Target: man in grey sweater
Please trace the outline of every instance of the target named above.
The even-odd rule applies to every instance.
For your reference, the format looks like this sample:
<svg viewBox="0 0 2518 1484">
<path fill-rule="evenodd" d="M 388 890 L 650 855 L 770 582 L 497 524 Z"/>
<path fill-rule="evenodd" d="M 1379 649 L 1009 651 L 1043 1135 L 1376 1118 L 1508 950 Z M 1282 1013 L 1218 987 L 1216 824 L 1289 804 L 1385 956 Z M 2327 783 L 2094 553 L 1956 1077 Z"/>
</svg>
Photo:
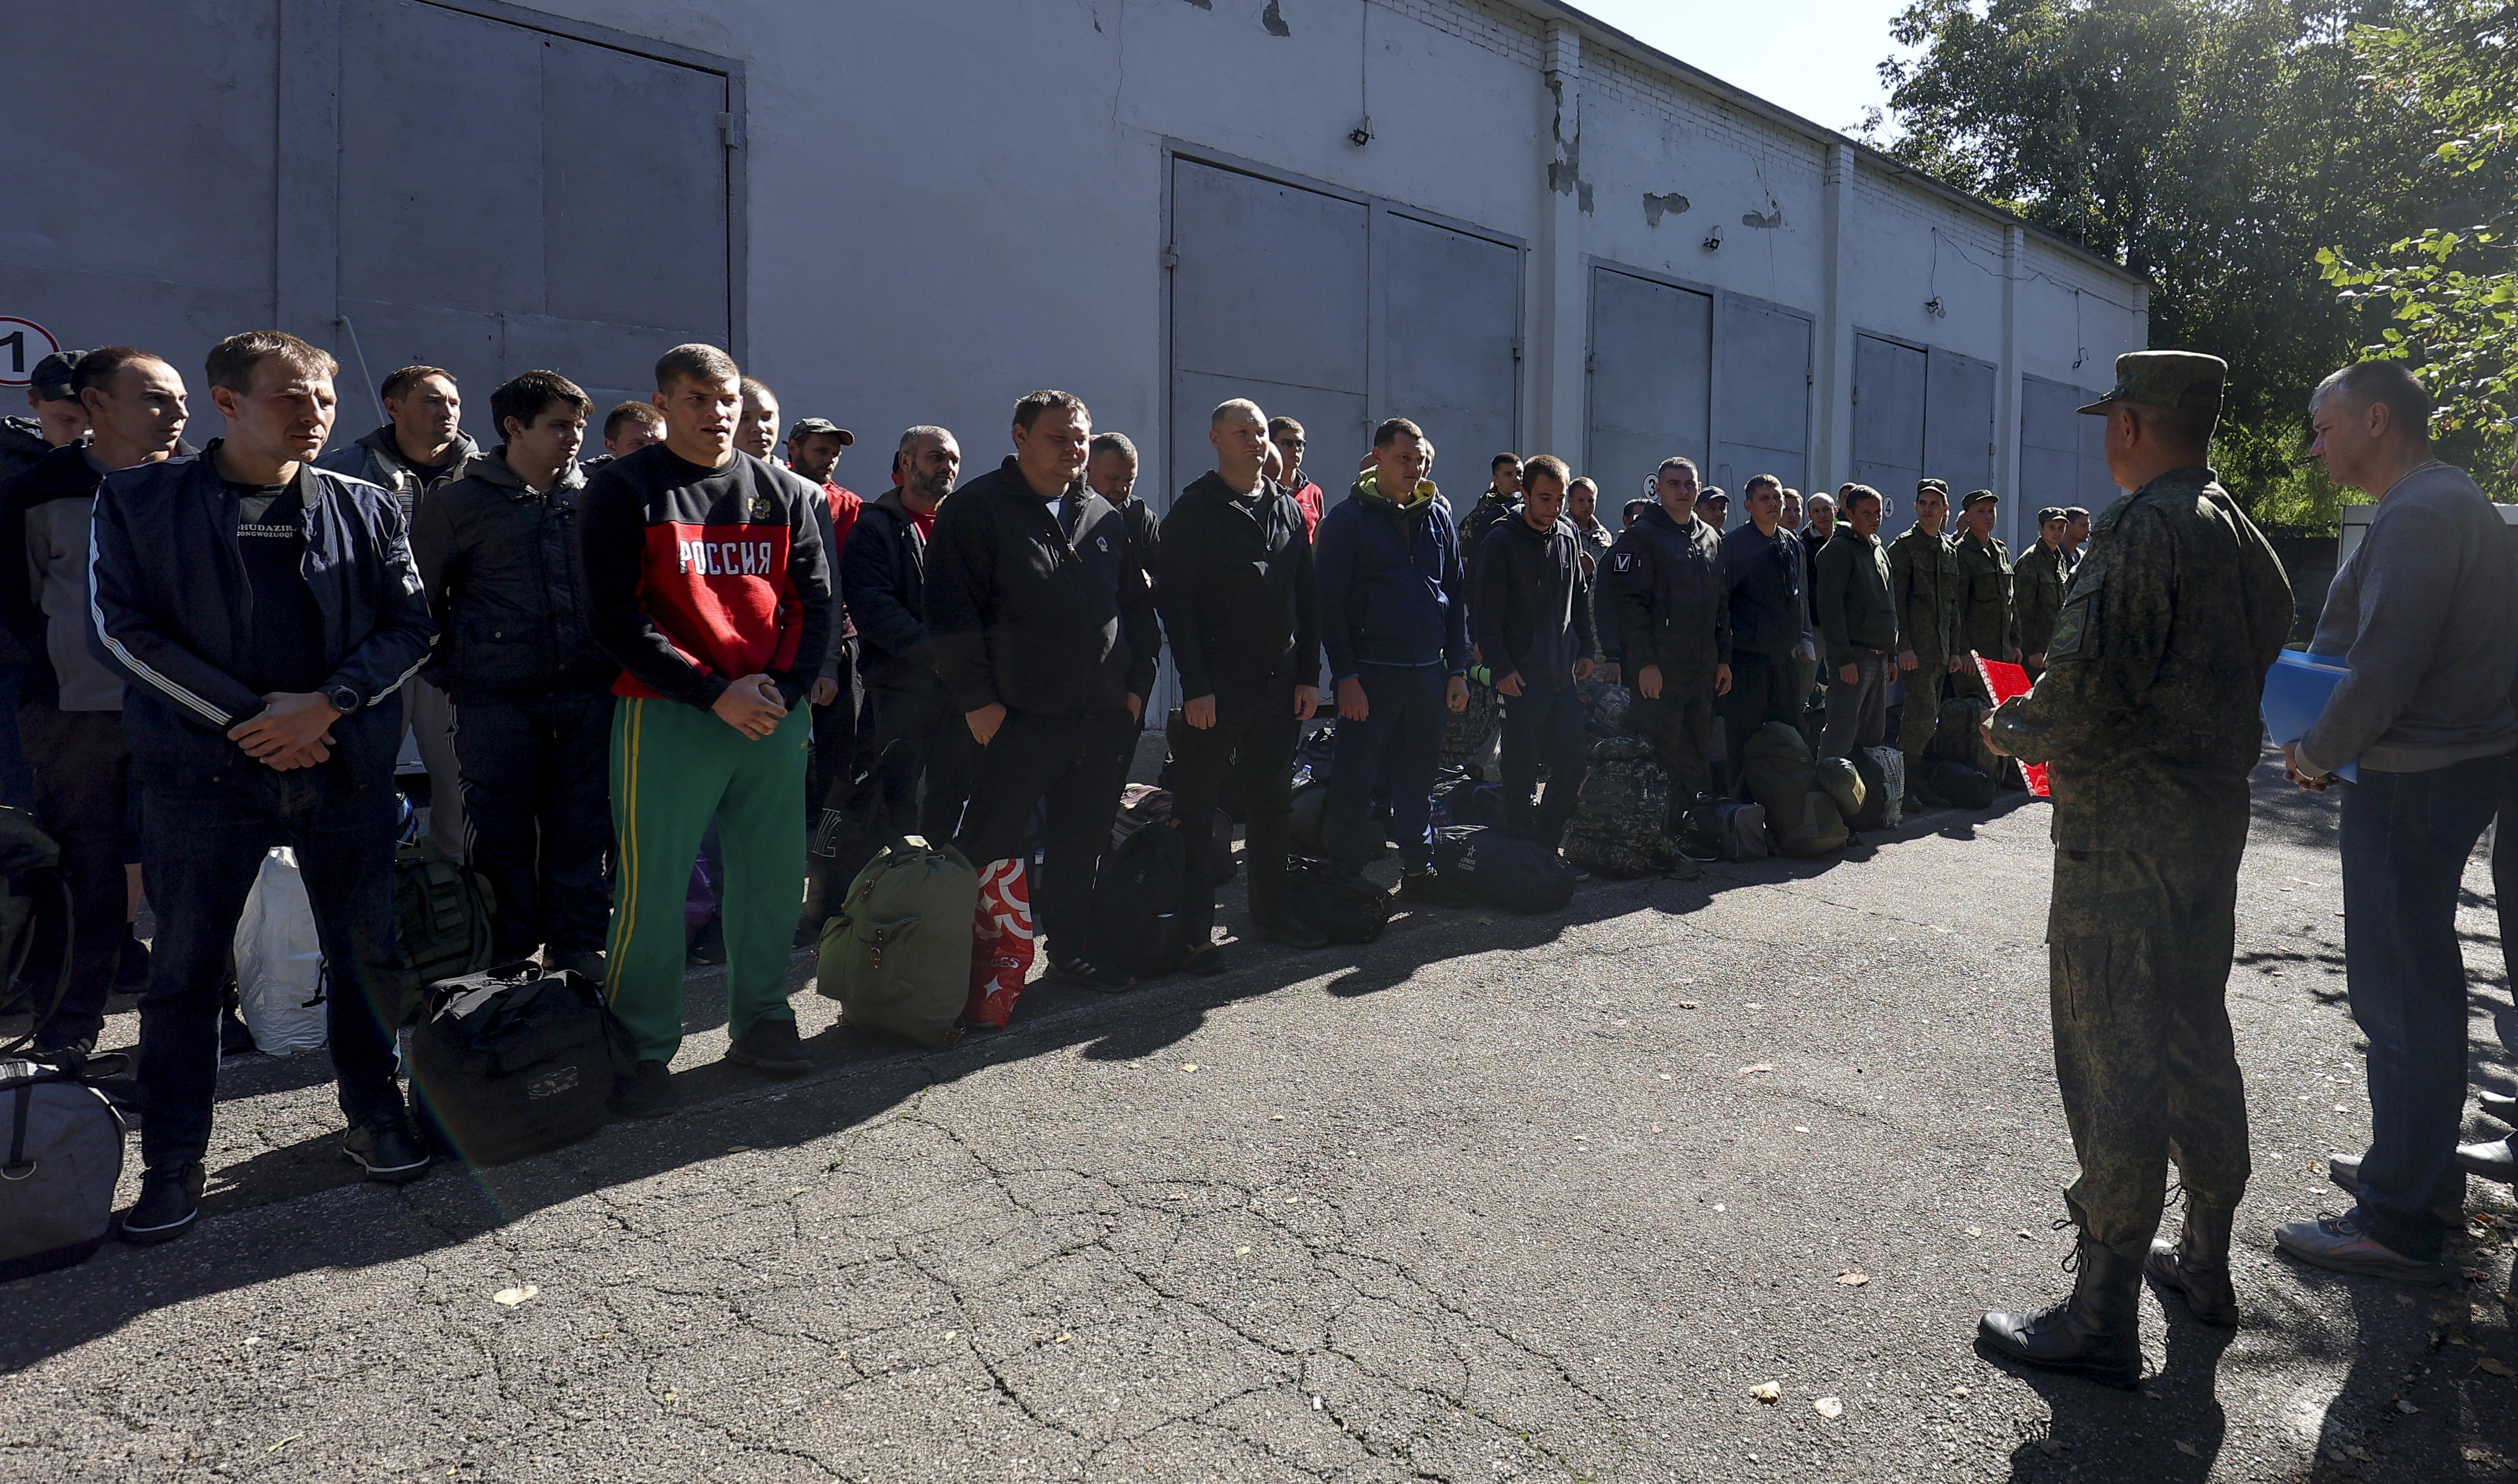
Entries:
<svg viewBox="0 0 2518 1484">
<path fill-rule="evenodd" d="M 2286 774 L 2306 789 L 2328 787 L 2335 768 L 2358 761 L 2358 779 L 2343 791 L 2340 851 L 2347 923 L 2346 969 L 2353 1014 L 2368 1039 L 2367 1082 L 2375 1140 L 2353 1172 L 2359 1204 L 2346 1215 L 2281 1226 L 2276 1241 L 2293 1258 L 2338 1270 L 2431 1284 L 2446 1281 L 2444 1209 L 2461 1207 L 2464 1175 L 2455 1159 L 2466 1079 L 2467 979 L 2453 921 L 2464 862 L 2503 798 L 2518 730 L 2511 679 L 2518 671 L 2518 559 L 2499 515 L 2466 472 L 2433 458 L 2427 431 L 2432 400 L 2400 360 L 2347 366 L 2323 382 L 2310 405 L 2319 452 L 2336 484 L 2369 491 L 2380 504 L 2365 539 L 2334 577 L 2311 650 L 2350 666 L 2308 735 L 2285 748 Z"/>
</svg>

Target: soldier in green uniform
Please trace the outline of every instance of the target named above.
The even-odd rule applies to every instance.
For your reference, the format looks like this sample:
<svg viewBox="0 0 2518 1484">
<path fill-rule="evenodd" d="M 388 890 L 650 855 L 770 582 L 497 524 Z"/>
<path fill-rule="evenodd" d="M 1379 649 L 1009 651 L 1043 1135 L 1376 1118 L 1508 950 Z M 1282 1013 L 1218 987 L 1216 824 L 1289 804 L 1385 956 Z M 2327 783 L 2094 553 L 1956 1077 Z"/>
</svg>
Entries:
<svg viewBox="0 0 2518 1484">
<path fill-rule="evenodd" d="M 2039 539 L 2014 566 L 2014 607 L 2018 645 L 2024 657 L 2022 663 L 2033 678 L 2045 669 L 2047 648 L 2062 608 L 2071 562 L 2063 545 L 2068 513 L 2062 507 L 2047 507 L 2038 513 Z"/>
<path fill-rule="evenodd" d="M 1960 649 L 1986 659 L 2016 663 L 2019 660 L 2013 605 L 2013 567 L 2006 544 L 1992 534 L 2000 498 L 1988 488 L 1969 492 L 1963 501 L 1960 527 L 1950 543 L 1965 586 L 1960 613 Z M 1963 665 L 1962 690 L 1984 696 L 1981 679 L 1971 665 Z"/>
<path fill-rule="evenodd" d="M 2115 483 L 2134 491 L 2106 509 L 2046 652 L 2050 668 L 2031 693 L 2004 703 L 1985 728 L 1994 748 L 2051 768 L 2055 855 L 2049 928 L 2051 1010 L 2059 1084 L 2081 1171 L 2065 1200 L 2077 1228 L 2077 1282 L 2069 1300 L 2038 1314 L 1985 1314 L 1979 1343 L 2015 1360 L 2129 1386 L 2140 1379 L 2139 1289 L 2145 1269 L 2208 1324 L 2237 1322 L 2228 1258 L 2233 1214 L 2249 1173 L 2243 1091 L 2224 997 L 2234 946 L 2236 878 L 2249 826 L 2248 776 L 2260 756 L 2262 683 L 2293 621 L 2289 585 L 2277 556 L 2205 464 L 2227 365 L 2208 355 L 2154 351 L 2119 357 L 2115 389 L 2083 411 L 2107 417 L 2106 453 Z M 2180 1242 L 2153 1244 L 2172 1160 L 2189 1203 Z"/>
<path fill-rule="evenodd" d="M 1899 636 L 1896 663 L 1905 689 L 1898 737 L 1910 808 L 1922 806 L 1917 790 L 1927 749 L 1934 735 L 1945 682 L 1964 662 L 1958 625 L 1964 583 L 1956 557 L 1943 530 L 1948 509 L 1947 487 L 1941 480 L 1920 480 L 1915 496 L 1915 524 L 1888 546 L 1891 595 L 1897 611 Z"/>
</svg>

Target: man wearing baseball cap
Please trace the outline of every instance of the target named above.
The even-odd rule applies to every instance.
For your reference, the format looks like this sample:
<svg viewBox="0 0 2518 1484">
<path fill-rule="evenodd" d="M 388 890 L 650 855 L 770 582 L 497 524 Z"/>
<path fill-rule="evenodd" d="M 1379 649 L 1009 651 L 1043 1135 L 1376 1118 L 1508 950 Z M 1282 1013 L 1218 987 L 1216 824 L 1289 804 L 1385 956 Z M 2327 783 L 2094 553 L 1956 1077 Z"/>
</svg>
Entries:
<svg viewBox="0 0 2518 1484">
<path fill-rule="evenodd" d="M 2032 692 L 2003 703 L 1985 729 L 1994 749 L 2051 767 L 2055 854 L 2048 938 L 2057 1075 L 2081 1175 L 2066 1193 L 2067 1220 L 2078 1228 L 2076 1285 L 2068 1301 L 2039 1313 L 1988 1313 L 1979 1324 L 1979 1344 L 2017 1361 L 2130 1387 L 2141 1378 L 2140 1292 L 2145 1268 L 2209 1325 L 2237 1322 L 2228 1258 L 2233 1215 L 2248 1177 L 2246 1106 L 2224 996 L 2234 949 L 2236 880 L 2251 815 L 2248 777 L 2260 757 L 2262 684 L 2293 622 L 2290 587 L 2278 557 L 2205 463 L 2227 366 L 2218 357 L 2154 350 L 2119 357 L 2115 389 L 2081 411 L 2106 417 L 2106 451 L 2115 485 L 2132 491 L 2099 516 L 2091 569 L 2075 580 L 2046 649 L 2048 671 Z M 2153 1247 L 2173 1160 L 2188 1202 L 2181 1240 Z"/>
<path fill-rule="evenodd" d="M 2018 644 L 2030 676 L 2044 672 L 2046 650 L 2062 608 L 2072 563 L 2063 545 L 2068 517 L 2063 507 L 2041 508 L 2037 517 L 2038 540 L 2014 566 L 2014 606 Z"/>
</svg>

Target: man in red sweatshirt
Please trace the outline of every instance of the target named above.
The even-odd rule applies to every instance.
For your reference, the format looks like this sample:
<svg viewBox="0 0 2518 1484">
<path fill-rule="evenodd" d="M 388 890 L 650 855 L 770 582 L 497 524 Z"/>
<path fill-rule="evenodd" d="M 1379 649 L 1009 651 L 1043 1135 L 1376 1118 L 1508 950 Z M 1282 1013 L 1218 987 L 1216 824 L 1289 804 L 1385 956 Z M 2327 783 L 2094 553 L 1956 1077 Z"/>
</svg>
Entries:
<svg viewBox="0 0 2518 1484">
<path fill-rule="evenodd" d="M 829 649 L 836 605 L 821 531 L 821 491 L 803 479 L 734 446 L 743 397 L 737 366 L 721 349 L 693 343 L 672 349 L 657 362 L 655 403 L 665 416 L 665 441 L 605 464 L 588 485 L 579 507 L 589 631 L 622 667 L 613 732 L 611 796 L 619 855 L 606 985 L 612 1008 L 631 1033 L 639 1060 L 623 1111 L 647 1118 L 671 1109 L 670 1062 L 680 1043 L 685 885 L 710 818 L 717 818 L 727 871 L 722 910 L 728 964 L 729 1060 L 785 1076 L 808 1071 L 784 988 L 806 849 L 802 794 L 811 724 L 802 702 Z"/>
</svg>

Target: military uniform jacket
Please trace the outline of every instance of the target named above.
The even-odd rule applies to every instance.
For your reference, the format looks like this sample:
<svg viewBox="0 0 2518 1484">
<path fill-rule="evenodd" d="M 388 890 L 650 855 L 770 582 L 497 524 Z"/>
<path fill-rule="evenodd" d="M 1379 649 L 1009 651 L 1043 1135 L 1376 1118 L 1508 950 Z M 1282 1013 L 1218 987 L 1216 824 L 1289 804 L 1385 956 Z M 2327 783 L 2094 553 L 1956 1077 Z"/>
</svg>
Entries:
<svg viewBox="0 0 2518 1484">
<path fill-rule="evenodd" d="M 1943 662 L 1960 649 L 1958 626 L 1965 581 L 1947 537 L 1915 526 L 1888 545 L 1891 599 L 1897 612 L 1899 634 L 1897 650 L 1914 652 L 1921 663 Z"/>
<path fill-rule="evenodd" d="M 2014 611 L 2018 644 L 2024 657 L 2045 654 L 2062 608 L 2069 577 L 2069 566 L 2062 551 L 2041 539 L 2019 558 L 2014 569 Z"/>
<path fill-rule="evenodd" d="M 1961 605 L 1958 648 L 1993 660 L 2010 661 L 2017 638 L 2013 610 L 2013 567 L 2004 543 L 1994 536 L 1979 544 L 1973 536 L 1963 532 L 1953 537 L 1950 544 L 1965 585 Z"/>
<path fill-rule="evenodd" d="M 2278 557 L 2209 470 L 2198 466 L 2166 473 L 2099 514 L 2089 554 L 2076 571 L 2047 651 L 2048 669 L 2031 693 L 2003 703 L 1990 722 L 1995 741 L 2022 761 L 2051 764 L 2054 842 L 2061 849 L 2102 849 L 2160 854 L 2234 851 L 2243 847 L 2249 821 L 2248 776 L 2260 756 L 2262 684 L 2293 622 L 2291 590 Z"/>
</svg>

